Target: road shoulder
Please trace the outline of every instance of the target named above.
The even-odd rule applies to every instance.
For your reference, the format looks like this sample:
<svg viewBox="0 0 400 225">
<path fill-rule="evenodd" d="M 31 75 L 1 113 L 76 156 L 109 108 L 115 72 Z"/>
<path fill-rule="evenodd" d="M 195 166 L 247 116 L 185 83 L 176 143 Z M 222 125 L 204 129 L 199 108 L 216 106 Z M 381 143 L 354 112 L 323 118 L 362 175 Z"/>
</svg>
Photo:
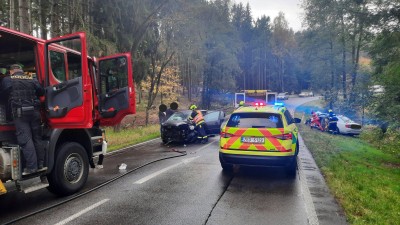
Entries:
<svg viewBox="0 0 400 225">
<path fill-rule="evenodd" d="M 299 160 L 298 165 L 301 176 L 305 178 L 305 181 L 308 188 L 308 190 L 303 190 L 303 193 L 309 191 L 311 196 L 312 202 L 317 218 L 313 218 L 313 213 L 309 213 L 310 220 L 310 224 L 339 225 L 343 224 L 347 224 L 345 214 L 340 206 L 334 198 L 326 184 L 324 177 L 322 175 L 311 154 L 300 135 L 299 136 L 299 141 L 300 149 L 298 158 Z M 308 208 L 312 208 L 312 206 L 307 206 Z M 304 198 L 307 198 L 306 194 Z"/>
</svg>

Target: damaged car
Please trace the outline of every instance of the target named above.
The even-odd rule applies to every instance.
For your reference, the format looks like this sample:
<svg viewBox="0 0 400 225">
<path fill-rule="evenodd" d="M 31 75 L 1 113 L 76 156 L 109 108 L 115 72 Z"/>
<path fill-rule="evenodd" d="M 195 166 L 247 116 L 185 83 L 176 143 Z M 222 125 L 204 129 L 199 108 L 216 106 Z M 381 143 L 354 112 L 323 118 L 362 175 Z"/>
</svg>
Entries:
<svg viewBox="0 0 400 225">
<path fill-rule="evenodd" d="M 191 110 L 185 110 L 183 111 L 176 112 L 170 117 L 161 126 L 161 138 L 163 143 L 168 143 L 172 142 L 181 143 L 194 143 L 197 139 L 197 131 L 195 128 L 195 124 L 189 118 L 192 112 Z M 222 111 L 209 111 L 201 110 L 205 121 L 205 129 L 208 136 L 214 136 L 219 134 L 221 125 L 225 117 L 225 113 Z"/>
</svg>

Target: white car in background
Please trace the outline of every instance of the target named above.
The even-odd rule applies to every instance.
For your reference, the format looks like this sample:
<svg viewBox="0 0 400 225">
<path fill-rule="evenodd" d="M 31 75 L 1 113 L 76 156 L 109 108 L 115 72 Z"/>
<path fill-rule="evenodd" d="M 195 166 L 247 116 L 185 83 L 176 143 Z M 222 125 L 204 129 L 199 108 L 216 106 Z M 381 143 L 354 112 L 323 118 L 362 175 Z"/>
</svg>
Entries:
<svg viewBox="0 0 400 225">
<path fill-rule="evenodd" d="M 280 93 L 277 95 L 277 99 L 280 100 L 288 100 L 289 96 L 288 97 L 287 93 Z"/>
<path fill-rule="evenodd" d="M 311 91 L 302 91 L 299 95 L 299 97 L 313 97 L 314 95 L 315 94 Z"/>
<path fill-rule="evenodd" d="M 340 134 L 359 135 L 361 132 L 361 125 L 353 121 L 347 117 L 343 115 L 338 115 L 337 118 L 338 118 L 337 125 L 338 129 Z"/>
</svg>

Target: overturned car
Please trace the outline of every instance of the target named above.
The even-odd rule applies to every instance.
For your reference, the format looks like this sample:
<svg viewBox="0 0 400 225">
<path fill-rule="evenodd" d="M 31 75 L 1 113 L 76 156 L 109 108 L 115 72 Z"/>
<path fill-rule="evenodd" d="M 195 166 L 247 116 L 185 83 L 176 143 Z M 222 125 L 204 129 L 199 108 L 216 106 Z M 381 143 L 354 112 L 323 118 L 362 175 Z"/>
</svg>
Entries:
<svg viewBox="0 0 400 225">
<path fill-rule="evenodd" d="M 163 143 L 175 142 L 184 143 L 191 143 L 197 141 L 197 132 L 195 128 L 195 124 L 189 120 L 189 118 L 192 112 L 191 110 L 185 110 L 183 111 L 176 112 L 170 117 L 161 126 L 161 136 Z M 219 134 L 220 132 L 221 123 L 223 122 L 225 117 L 225 113 L 221 111 L 208 111 L 202 110 L 203 115 L 205 122 L 205 129 L 208 136 L 213 136 Z"/>
</svg>

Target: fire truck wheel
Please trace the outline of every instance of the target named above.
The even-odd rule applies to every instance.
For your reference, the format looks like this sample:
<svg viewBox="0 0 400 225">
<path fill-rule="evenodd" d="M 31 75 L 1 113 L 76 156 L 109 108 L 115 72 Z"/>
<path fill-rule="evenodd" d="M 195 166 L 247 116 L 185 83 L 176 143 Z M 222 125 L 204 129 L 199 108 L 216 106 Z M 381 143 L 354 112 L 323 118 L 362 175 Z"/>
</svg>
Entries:
<svg viewBox="0 0 400 225">
<path fill-rule="evenodd" d="M 83 187 L 86 182 L 88 177 L 89 167 L 89 163 L 87 154 L 84 148 L 79 143 L 73 142 L 68 142 L 61 145 L 58 152 L 56 154 L 55 165 L 52 171 L 48 176 L 49 184 L 49 190 L 57 195 L 64 196 L 72 194 L 78 191 Z"/>
</svg>

